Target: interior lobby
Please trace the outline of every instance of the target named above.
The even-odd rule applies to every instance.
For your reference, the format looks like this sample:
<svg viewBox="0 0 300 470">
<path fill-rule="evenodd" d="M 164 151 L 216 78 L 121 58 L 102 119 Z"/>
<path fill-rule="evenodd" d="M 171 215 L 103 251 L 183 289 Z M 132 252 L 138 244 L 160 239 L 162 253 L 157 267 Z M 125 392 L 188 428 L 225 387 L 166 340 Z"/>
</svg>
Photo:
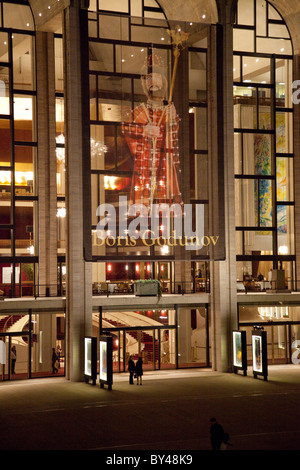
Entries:
<svg viewBox="0 0 300 470">
<path fill-rule="evenodd" d="M 291 365 L 300 344 L 300 245 L 300 194 L 297 183 L 300 174 L 300 118 L 298 92 L 300 85 L 300 1 L 268 0 L 71 0 L 0 0 L 0 381 L 60 376 L 77 383 L 84 380 L 84 338 L 105 335 L 112 337 L 114 373 L 127 372 L 128 357 L 142 357 L 145 371 L 203 368 L 222 373 L 233 371 L 233 331 L 245 331 L 249 368 L 252 364 L 251 337 L 254 328 L 263 328 L 267 335 L 268 365 Z M 52 350 L 58 355 L 58 370 L 54 374 Z"/>
</svg>

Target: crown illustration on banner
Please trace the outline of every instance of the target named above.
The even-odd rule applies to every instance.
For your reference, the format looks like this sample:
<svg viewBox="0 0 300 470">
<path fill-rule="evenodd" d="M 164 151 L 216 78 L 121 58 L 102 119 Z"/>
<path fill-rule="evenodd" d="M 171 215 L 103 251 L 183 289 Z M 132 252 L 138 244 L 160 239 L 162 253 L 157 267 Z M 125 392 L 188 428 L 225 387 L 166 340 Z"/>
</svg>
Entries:
<svg viewBox="0 0 300 470">
<path fill-rule="evenodd" d="M 156 53 L 151 53 L 146 59 L 146 63 L 147 67 L 163 67 L 164 65 L 164 63 L 162 57 Z"/>
</svg>

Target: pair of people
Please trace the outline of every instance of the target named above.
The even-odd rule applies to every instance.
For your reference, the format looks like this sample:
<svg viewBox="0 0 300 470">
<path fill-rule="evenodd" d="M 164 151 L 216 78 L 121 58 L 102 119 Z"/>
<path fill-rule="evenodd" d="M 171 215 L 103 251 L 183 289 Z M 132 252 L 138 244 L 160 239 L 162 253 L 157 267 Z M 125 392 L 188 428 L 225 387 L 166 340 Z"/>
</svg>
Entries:
<svg viewBox="0 0 300 470">
<path fill-rule="evenodd" d="M 130 355 L 128 363 L 129 379 L 129 384 L 134 384 L 134 380 L 133 382 L 134 377 L 137 378 L 137 385 L 142 385 L 143 366 L 143 362 L 141 357 L 139 357 L 135 365 L 131 355 Z"/>
</svg>

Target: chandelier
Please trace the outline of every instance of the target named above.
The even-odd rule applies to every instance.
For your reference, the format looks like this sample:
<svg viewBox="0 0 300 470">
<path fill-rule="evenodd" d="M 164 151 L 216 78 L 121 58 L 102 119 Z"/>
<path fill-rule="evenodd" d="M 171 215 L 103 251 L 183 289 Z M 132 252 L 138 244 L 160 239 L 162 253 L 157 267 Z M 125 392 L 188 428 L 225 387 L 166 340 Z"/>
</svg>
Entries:
<svg viewBox="0 0 300 470">
<path fill-rule="evenodd" d="M 90 147 L 91 157 L 97 157 L 101 156 L 105 153 L 106 153 L 108 149 L 106 145 L 102 142 L 95 141 L 95 140 L 91 138 L 90 143 Z M 65 162 L 65 149 L 62 147 L 57 147 L 56 150 L 56 157 L 58 162 L 63 163 Z M 65 144 L 65 138 L 63 134 L 61 134 L 56 137 L 56 143 L 59 144 Z"/>
</svg>

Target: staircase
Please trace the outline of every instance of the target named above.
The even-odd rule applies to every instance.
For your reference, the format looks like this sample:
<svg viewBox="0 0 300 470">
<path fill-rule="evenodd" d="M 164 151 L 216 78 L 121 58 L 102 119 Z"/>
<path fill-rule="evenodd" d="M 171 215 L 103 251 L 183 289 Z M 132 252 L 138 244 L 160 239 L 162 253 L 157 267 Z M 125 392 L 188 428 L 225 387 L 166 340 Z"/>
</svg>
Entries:
<svg viewBox="0 0 300 470">
<path fill-rule="evenodd" d="M 138 335 L 142 344 L 144 344 L 144 348 L 141 352 L 142 357 L 144 361 L 152 362 L 154 358 L 153 352 L 153 337 L 147 333 L 139 329 L 140 330 L 129 330 L 125 332 L 138 341 Z M 126 328 L 126 325 L 120 323 L 114 320 L 108 319 L 102 319 L 113 326 L 118 327 L 122 327 Z M 159 353 L 158 346 L 158 342 L 155 338 L 155 355 L 156 361 Z"/>
<path fill-rule="evenodd" d="M 10 315 L 12 316 L 7 316 L 1 319 L 0 322 L 0 332 L 3 333 L 7 331 L 10 327 L 20 319 L 22 318 L 22 315 Z"/>
</svg>

